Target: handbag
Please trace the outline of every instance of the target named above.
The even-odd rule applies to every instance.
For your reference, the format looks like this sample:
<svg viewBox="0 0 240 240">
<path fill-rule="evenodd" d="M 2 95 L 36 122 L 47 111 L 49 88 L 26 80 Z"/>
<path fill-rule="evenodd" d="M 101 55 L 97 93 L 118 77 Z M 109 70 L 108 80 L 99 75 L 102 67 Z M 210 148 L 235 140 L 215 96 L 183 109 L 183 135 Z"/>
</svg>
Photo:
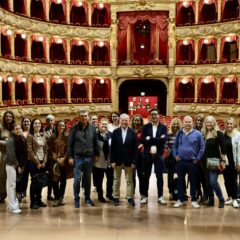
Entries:
<svg viewBox="0 0 240 240">
<path fill-rule="evenodd" d="M 36 173 L 33 177 L 34 184 L 35 184 L 39 187 L 43 188 L 48 186 L 49 184 L 49 178 L 47 173 L 46 172 L 42 172 L 40 173 Z"/>
<path fill-rule="evenodd" d="M 219 168 L 220 163 L 220 159 L 218 158 L 214 158 L 215 157 L 211 158 L 207 158 L 207 169 L 210 170 L 218 170 Z"/>
</svg>

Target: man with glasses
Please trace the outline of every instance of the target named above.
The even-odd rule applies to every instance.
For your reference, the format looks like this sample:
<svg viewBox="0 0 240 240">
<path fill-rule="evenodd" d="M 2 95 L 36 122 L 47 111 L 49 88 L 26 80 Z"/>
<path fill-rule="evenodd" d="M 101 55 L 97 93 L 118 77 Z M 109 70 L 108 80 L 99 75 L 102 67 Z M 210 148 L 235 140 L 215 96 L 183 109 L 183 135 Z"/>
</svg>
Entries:
<svg viewBox="0 0 240 240">
<path fill-rule="evenodd" d="M 167 203 L 163 196 L 163 176 L 164 158 L 163 160 L 164 147 L 167 137 L 167 127 L 159 122 L 159 113 L 158 109 L 152 109 L 150 112 L 150 122 L 143 126 L 142 135 L 142 142 L 144 145 L 144 156 L 145 172 L 143 181 L 141 181 L 143 185 L 141 189 L 142 189 L 141 196 L 141 204 L 147 203 L 148 199 L 149 180 L 151 175 L 152 165 L 154 164 L 157 181 L 158 196 L 158 200 L 160 204 L 166 205 Z"/>
</svg>

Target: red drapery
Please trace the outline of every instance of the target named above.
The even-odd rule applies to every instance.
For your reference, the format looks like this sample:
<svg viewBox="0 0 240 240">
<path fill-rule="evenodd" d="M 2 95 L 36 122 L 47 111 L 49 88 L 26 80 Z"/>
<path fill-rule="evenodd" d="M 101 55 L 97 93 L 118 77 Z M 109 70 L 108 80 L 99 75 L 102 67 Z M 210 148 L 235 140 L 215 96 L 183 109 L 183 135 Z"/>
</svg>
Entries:
<svg viewBox="0 0 240 240">
<path fill-rule="evenodd" d="M 182 78 L 177 78 L 176 81 L 175 93 L 176 98 L 194 98 L 194 79 L 190 77 L 185 77 L 184 79 Z"/>
<path fill-rule="evenodd" d="M 10 37 L 11 36 L 7 35 L 7 30 L 2 30 L 1 37 L 1 50 L 2 56 L 8 55 L 10 59 L 11 51 L 10 41 Z"/>
<path fill-rule="evenodd" d="M 215 99 L 216 97 L 216 79 L 212 77 L 202 77 L 198 79 L 198 93 L 199 93 L 198 97 L 201 98 L 207 99 L 208 98 Z M 207 81 L 206 83 L 204 79 L 207 79 Z"/>
<path fill-rule="evenodd" d="M 88 80 L 87 78 L 81 78 L 84 81 L 80 84 L 77 84 L 76 81 L 78 81 L 80 78 L 78 77 L 73 77 L 71 81 L 71 98 L 88 98 L 89 87 Z"/>
<path fill-rule="evenodd" d="M 55 98 L 62 99 L 66 98 L 67 86 L 67 80 L 65 78 L 59 77 L 53 77 L 51 80 L 51 89 L 50 94 L 51 92 L 51 98 Z M 63 82 L 61 83 L 57 82 L 59 81 L 60 78 Z"/>
<path fill-rule="evenodd" d="M 176 53 L 176 57 L 177 61 L 182 61 L 186 60 L 190 61 L 190 62 L 194 60 L 194 40 L 192 39 L 188 39 L 186 40 L 180 40 L 177 42 Z M 191 48 L 190 49 L 186 49 L 187 50 L 186 52 L 184 48 L 184 51 L 182 51 L 182 47 L 187 46 L 189 46 L 190 44 Z M 184 41 L 187 41 L 187 44 L 184 44 Z"/>
<path fill-rule="evenodd" d="M 78 5 L 78 1 L 76 1 L 72 0 L 70 4 L 70 13 L 72 10 L 73 5 L 75 7 L 81 8 L 79 7 L 82 7 L 84 9 L 85 13 L 85 23 L 88 23 L 88 13 L 89 15 L 88 10 L 88 4 L 86 2 L 82 1 L 82 5 L 80 6 Z"/>
<path fill-rule="evenodd" d="M 228 0 L 222 0 L 222 20 L 227 19 L 229 19 L 239 17 L 239 12 L 240 0 L 235 0 L 236 4 L 236 8 L 232 5 L 234 4 L 233 2 L 234 0 L 228 2 Z M 230 6 L 228 4 L 228 9 L 225 9 L 227 2 L 233 6 Z"/>
<path fill-rule="evenodd" d="M 229 76 L 223 77 L 221 78 L 220 87 L 220 95 L 221 99 L 223 98 L 227 99 L 232 98 L 237 99 L 237 80 L 236 76 L 232 75 L 233 76 Z M 225 81 L 226 77 L 228 81 Z"/>
<path fill-rule="evenodd" d="M 134 38 L 134 33 L 133 29 L 134 25 L 137 21 L 140 21 L 144 22 L 148 20 L 151 24 L 151 38 L 150 47 L 151 53 L 155 53 L 156 49 L 156 32 L 158 29 L 159 33 L 159 43 L 160 51 L 161 58 L 166 59 L 167 59 L 167 52 L 168 46 L 167 48 L 168 34 L 168 12 L 163 12 L 162 11 L 160 15 L 159 12 L 128 12 L 126 13 L 119 13 L 118 16 L 119 21 L 118 26 L 119 30 L 118 31 L 118 42 L 120 43 L 126 38 L 128 25 L 130 24 L 131 26 L 131 56 L 133 57 L 136 52 L 136 42 Z"/>
<path fill-rule="evenodd" d="M 46 17 L 46 7 L 45 0 L 31 0 L 30 8 L 31 10 L 31 16 L 36 17 L 41 19 L 45 19 Z"/>
<path fill-rule="evenodd" d="M 16 101 L 18 99 L 23 100 L 27 100 L 28 86 L 26 82 L 22 82 L 22 76 L 17 76 L 15 86 L 15 97 Z"/>
<path fill-rule="evenodd" d="M 21 34 L 15 34 L 14 46 L 15 50 L 15 57 L 17 57 L 17 56 L 22 58 L 23 57 L 27 57 L 27 42 L 26 40 L 22 38 Z"/>
<path fill-rule="evenodd" d="M 203 45 L 214 45 L 216 51 L 217 45 L 217 39 L 213 38 L 207 38 L 207 42 L 203 42 L 206 40 L 204 39 L 200 39 L 198 43 L 198 55 L 199 59 L 197 60 L 201 60 L 203 59 L 203 55 L 202 50 Z"/>
<path fill-rule="evenodd" d="M 191 1 L 181 1 L 181 2 L 176 3 L 176 24 L 182 24 L 184 19 L 182 17 L 181 13 L 181 9 L 182 7 L 187 8 L 192 8 L 194 15 L 194 17 L 196 13 L 194 12 L 196 11 L 195 6 L 195 2 Z M 184 2 L 187 4 L 185 6 L 183 3 Z"/>
<path fill-rule="evenodd" d="M 107 13 L 107 15 L 105 19 L 105 23 L 110 25 L 111 23 L 111 9 L 110 4 L 106 3 L 103 4 L 105 9 Z M 95 8 L 96 9 L 101 10 L 104 8 L 100 8 L 99 3 L 93 3 L 92 6 L 92 13 L 90 14 L 93 14 Z"/>
<path fill-rule="evenodd" d="M 13 0 L 14 11 L 15 13 L 26 14 L 26 0 Z"/>
<path fill-rule="evenodd" d="M 32 87 L 32 97 L 33 99 L 38 98 L 45 98 L 46 96 L 46 79 L 42 77 L 35 77 L 31 80 L 33 80 Z M 40 78 L 44 79 L 44 82 L 43 83 L 39 82 Z"/>
<path fill-rule="evenodd" d="M 31 37 L 31 41 L 33 45 L 33 41 L 37 42 L 41 42 L 44 52 L 43 50 L 43 57 L 46 58 L 46 40 L 43 36 L 42 39 L 43 37 L 43 41 L 41 41 L 39 40 L 39 36 L 33 35 Z M 33 55 L 32 53 L 31 55 Z M 41 51 L 41 48 L 40 49 Z"/>
<path fill-rule="evenodd" d="M 217 16 L 218 6 L 217 0 L 208 0 L 207 4 L 205 1 L 206 0 L 200 0 L 199 5 L 199 22 L 206 22 L 214 20 L 217 20 Z"/>
<path fill-rule="evenodd" d="M 101 45 L 101 41 L 94 41 L 92 43 L 92 59 L 93 61 L 96 57 L 97 62 L 99 58 L 100 61 L 108 61 L 109 63 L 110 59 L 110 46 L 109 42 L 105 41 L 102 41 L 104 43 L 102 47 Z M 105 56 L 101 56 L 97 54 L 98 56 L 99 57 L 94 56 L 94 52 L 97 51 L 99 51 L 100 48 L 103 48 L 104 46 L 107 50 L 107 52 Z M 96 48 L 95 50 L 93 49 Z M 103 60 L 100 60 L 101 59 Z"/>
<path fill-rule="evenodd" d="M 59 20 L 57 21 L 61 22 L 65 21 L 66 15 L 66 0 L 62 0 L 62 2 L 60 3 L 58 3 L 58 0 L 51 0 L 50 5 L 50 13 L 49 13 L 51 21 L 52 20 Z M 55 6 L 54 7 L 54 8 L 51 7 Z M 63 14 L 63 16 L 60 15 Z M 54 12 L 57 11 L 59 12 Z M 61 7 L 62 5 L 62 9 Z M 55 5 L 52 5 L 53 4 Z"/>
<path fill-rule="evenodd" d="M 54 44 L 62 45 L 64 53 L 63 52 L 64 56 L 62 56 L 62 52 L 61 51 L 57 53 L 58 56 L 57 57 L 62 58 L 58 60 L 61 60 L 63 59 L 66 60 L 66 51 L 67 53 L 66 44 L 66 40 L 62 38 L 61 37 L 62 43 L 58 43 L 58 40 L 60 39 L 56 38 L 51 38 L 51 45 Z M 54 58 L 57 59 L 59 58 Z"/>
<path fill-rule="evenodd" d="M 226 37 L 228 41 L 226 42 L 231 42 L 236 41 L 237 45 L 237 47 L 239 47 L 238 38 L 238 36 L 236 35 L 231 35 L 233 36 L 222 37 L 221 40 L 221 59 L 225 58 L 224 57 L 224 53 L 223 49 L 224 51 L 224 46 L 226 41 Z"/>
<path fill-rule="evenodd" d="M 95 98 L 110 98 L 111 94 L 110 81 L 109 79 L 104 79 L 104 83 L 100 83 L 100 79 L 93 79 L 92 82 L 92 97 Z"/>
<path fill-rule="evenodd" d="M 87 53 L 88 55 L 89 51 L 89 46 L 87 41 L 75 39 L 72 39 L 71 42 L 71 47 L 74 45 L 79 45 L 79 41 L 82 41 L 83 46 L 84 46 Z"/>
</svg>

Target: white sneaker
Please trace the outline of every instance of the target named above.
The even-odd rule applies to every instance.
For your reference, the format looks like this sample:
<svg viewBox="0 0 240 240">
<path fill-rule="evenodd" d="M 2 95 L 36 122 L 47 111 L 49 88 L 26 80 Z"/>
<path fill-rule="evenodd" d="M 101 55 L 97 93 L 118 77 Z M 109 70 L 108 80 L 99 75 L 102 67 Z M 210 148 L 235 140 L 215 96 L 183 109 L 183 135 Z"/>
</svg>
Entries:
<svg viewBox="0 0 240 240">
<path fill-rule="evenodd" d="M 142 196 L 140 202 L 142 204 L 146 204 L 148 202 L 148 198 L 144 196 Z"/>
<path fill-rule="evenodd" d="M 20 209 L 16 209 L 12 210 L 9 210 L 9 212 L 13 213 L 18 214 L 22 213 L 22 210 Z"/>
<path fill-rule="evenodd" d="M 232 205 L 233 203 L 233 202 L 232 198 L 228 198 L 225 203 L 225 205 Z"/>
<path fill-rule="evenodd" d="M 236 199 L 234 199 L 232 204 L 233 208 L 239 208 L 239 205 Z"/>
<path fill-rule="evenodd" d="M 181 208 L 179 207 L 183 206 L 183 202 L 182 202 L 179 200 L 176 202 L 175 203 L 173 206 L 175 208 Z"/>
<path fill-rule="evenodd" d="M 158 198 L 159 203 L 163 205 L 167 205 L 167 201 L 165 200 L 163 196 L 159 197 L 161 198 Z"/>
<path fill-rule="evenodd" d="M 198 203 L 199 202 L 193 201 L 191 204 L 193 208 L 197 209 L 201 207 L 200 206 Z"/>
</svg>

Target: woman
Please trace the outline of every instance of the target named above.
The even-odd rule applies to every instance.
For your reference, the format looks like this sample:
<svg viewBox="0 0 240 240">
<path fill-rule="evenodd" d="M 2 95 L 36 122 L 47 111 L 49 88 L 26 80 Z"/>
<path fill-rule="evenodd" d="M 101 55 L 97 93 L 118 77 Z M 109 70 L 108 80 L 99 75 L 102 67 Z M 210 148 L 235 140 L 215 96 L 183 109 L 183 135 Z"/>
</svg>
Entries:
<svg viewBox="0 0 240 240">
<path fill-rule="evenodd" d="M 28 150 L 28 154 L 29 166 L 31 178 L 30 193 L 30 197 L 31 201 L 30 208 L 35 209 L 37 209 L 41 207 L 46 207 L 46 204 L 42 202 L 41 198 L 42 198 L 41 194 L 43 186 L 43 185 L 39 183 L 39 181 L 38 177 L 41 176 L 47 176 L 43 173 L 45 173 L 45 168 L 47 161 L 47 141 L 43 133 L 42 125 L 41 120 L 37 118 L 32 120 L 30 127 L 30 133 L 27 138 Z"/>
<path fill-rule="evenodd" d="M 29 174 L 29 166 L 27 163 L 22 174 L 22 202 L 26 202 L 27 190 Z M 28 117 L 23 117 L 22 120 L 21 125 L 22 131 L 22 135 L 26 140 L 29 133 L 30 129 L 31 119 Z"/>
<path fill-rule="evenodd" d="M 142 137 L 142 128 L 144 123 L 143 120 L 142 116 L 138 114 L 137 114 L 132 117 L 132 121 L 131 125 L 133 130 L 136 132 L 138 141 L 138 156 L 137 165 L 136 167 L 138 175 L 139 181 L 139 189 L 141 197 L 141 203 L 147 203 L 147 198 L 143 196 L 142 192 L 143 194 L 142 188 L 144 179 L 143 178 L 145 168 L 144 167 L 143 148 L 143 144 L 141 143 Z M 135 190 L 136 183 L 135 170 L 134 168 L 133 170 L 133 190 Z"/>
<path fill-rule="evenodd" d="M 240 169 L 240 135 L 235 126 L 235 122 L 233 118 L 232 117 L 228 117 L 225 122 L 225 130 L 224 137 L 226 144 L 228 163 L 225 170 L 223 174 L 225 183 L 225 186 L 227 193 L 229 199 L 224 203 L 227 205 L 231 205 L 235 208 L 236 208 L 240 207 L 237 201 L 237 176 Z"/>
<path fill-rule="evenodd" d="M 108 124 L 108 128 L 107 126 L 108 131 L 112 132 L 117 128 L 120 126 L 119 121 L 119 115 L 120 117 L 119 113 L 115 112 L 112 112 L 110 118 L 110 124 Z"/>
<path fill-rule="evenodd" d="M 169 193 L 170 195 L 169 200 L 177 200 L 177 195 L 175 198 L 174 189 L 174 175 L 176 167 L 176 161 L 172 153 L 173 148 L 173 144 L 175 140 L 177 133 L 181 128 L 181 126 L 182 124 L 180 119 L 178 118 L 173 118 L 173 119 L 171 122 L 167 140 L 166 144 L 167 154 L 166 163 L 166 167 L 168 170 L 168 185 Z M 185 179 L 184 182 L 185 184 Z"/>
<path fill-rule="evenodd" d="M 6 147 L 6 143 L 11 134 L 12 129 L 13 131 L 13 126 L 15 123 L 15 117 L 13 112 L 9 110 L 8 110 L 4 113 L 2 121 L 2 125 L 0 128 L 0 203 L 4 203 L 5 199 L 7 195 L 6 188 L 6 172 L 5 159 Z"/>
<path fill-rule="evenodd" d="M 98 136 L 98 141 L 100 152 L 100 153 L 99 157 L 94 160 L 93 174 L 94 172 L 96 179 L 96 187 L 98 195 L 98 200 L 101 202 L 105 203 L 107 201 L 106 200 L 103 196 L 103 190 L 102 185 L 104 176 L 104 172 L 107 178 L 106 191 L 106 197 L 111 200 L 113 200 L 112 194 L 113 182 L 113 170 L 110 163 L 109 151 L 111 138 L 112 137 L 112 133 L 107 130 L 108 122 L 107 118 L 102 118 L 100 121 Z"/>
<path fill-rule="evenodd" d="M 6 157 L 5 161 L 6 161 L 7 183 L 8 208 L 9 212 L 18 214 L 22 212 L 22 211 L 19 207 L 19 203 L 16 194 L 16 185 L 17 173 L 21 175 L 27 162 L 27 150 L 26 139 L 22 136 L 21 127 L 18 125 L 14 124 L 13 133 L 8 139 L 7 143 L 6 144 Z"/>
<path fill-rule="evenodd" d="M 60 120 L 57 124 L 55 132 L 55 134 L 50 137 L 50 147 L 49 145 L 50 151 L 49 150 L 50 157 L 50 175 L 52 182 L 53 186 L 53 190 L 55 198 L 54 202 L 53 202 L 52 206 L 60 206 L 65 204 L 64 200 L 64 196 L 66 187 L 66 175 L 65 170 L 66 170 L 65 166 L 66 158 L 67 143 L 66 126 L 64 121 Z"/>
<path fill-rule="evenodd" d="M 221 188 L 218 182 L 218 176 L 220 172 L 225 168 L 226 163 L 227 165 L 226 147 L 225 140 L 223 134 L 218 128 L 215 118 L 212 116 L 207 116 L 204 121 L 202 132 L 205 139 L 205 149 L 204 162 L 207 166 L 208 172 L 207 180 L 208 178 L 209 197 L 208 206 L 214 206 L 214 190 L 219 200 L 219 204 L 218 207 L 220 208 L 224 208 L 224 203 L 225 205 L 224 199 Z M 211 167 L 210 169 L 210 164 L 212 160 L 218 160 L 218 163 L 216 163 L 217 167 Z"/>
</svg>

